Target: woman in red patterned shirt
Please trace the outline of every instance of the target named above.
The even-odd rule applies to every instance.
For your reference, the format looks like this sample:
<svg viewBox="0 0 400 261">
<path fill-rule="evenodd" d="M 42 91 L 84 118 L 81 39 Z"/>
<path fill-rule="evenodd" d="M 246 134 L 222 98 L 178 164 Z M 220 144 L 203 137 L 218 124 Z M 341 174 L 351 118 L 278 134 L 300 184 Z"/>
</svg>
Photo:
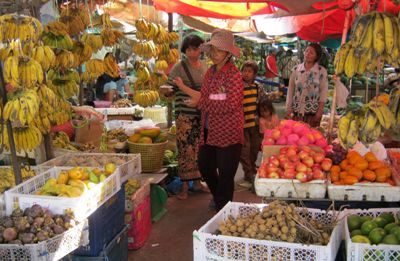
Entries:
<svg viewBox="0 0 400 261">
<path fill-rule="evenodd" d="M 202 50 L 209 56 L 213 63 L 206 73 L 200 92 L 200 98 L 189 94 L 193 98 L 186 104 L 197 105 L 201 112 L 201 133 L 199 155 L 199 169 L 212 194 L 217 210 L 222 209 L 227 203 L 233 199 L 234 187 L 234 177 L 238 168 L 241 151 L 244 140 L 243 128 L 244 126 L 243 103 L 243 95 L 244 87 L 240 70 L 235 66 L 231 60 L 233 55 L 239 58 L 240 54 L 240 49 L 234 45 L 234 36 L 230 31 L 219 29 L 215 29 L 211 36 L 211 40 L 201 46 Z"/>
</svg>

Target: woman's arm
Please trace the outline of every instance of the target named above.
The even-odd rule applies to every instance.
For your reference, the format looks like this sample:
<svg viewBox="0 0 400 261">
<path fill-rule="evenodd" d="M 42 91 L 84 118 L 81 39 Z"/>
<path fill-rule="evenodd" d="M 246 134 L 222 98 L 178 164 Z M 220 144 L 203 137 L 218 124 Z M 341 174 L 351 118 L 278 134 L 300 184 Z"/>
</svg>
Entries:
<svg viewBox="0 0 400 261">
<path fill-rule="evenodd" d="M 191 98 L 195 100 L 199 100 L 200 96 L 200 92 L 193 89 L 184 84 L 182 79 L 179 77 L 175 77 L 175 78 L 173 81 L 176 86 L 178 86 L 178 88 L 186 94 L 190 96 Z"/>
<path fill-rule="evenodd" d="M 290 118 L 292 113 L 293 113 L 292 106 L 294 92 L 295 82 L 295 71 L 292 71 L 291 75 L 290 76 L 288 88 L 286 98 L 286 116 Z"/>
</svg>

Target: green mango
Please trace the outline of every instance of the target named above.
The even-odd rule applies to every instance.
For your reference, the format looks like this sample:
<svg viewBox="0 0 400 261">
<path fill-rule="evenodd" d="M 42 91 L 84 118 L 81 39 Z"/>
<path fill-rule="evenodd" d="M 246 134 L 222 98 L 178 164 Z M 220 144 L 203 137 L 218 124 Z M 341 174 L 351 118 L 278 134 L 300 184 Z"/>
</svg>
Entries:
<svg viewBox="0 0 400 261">
<path fill-rule="evenodd" d="M 89 180 L 94 183 L 96 184 L 99 183 L 99 178 L 96 176 L 97 175 L 92 172 L 90 172 L 89 176 Z"/>
</svg>

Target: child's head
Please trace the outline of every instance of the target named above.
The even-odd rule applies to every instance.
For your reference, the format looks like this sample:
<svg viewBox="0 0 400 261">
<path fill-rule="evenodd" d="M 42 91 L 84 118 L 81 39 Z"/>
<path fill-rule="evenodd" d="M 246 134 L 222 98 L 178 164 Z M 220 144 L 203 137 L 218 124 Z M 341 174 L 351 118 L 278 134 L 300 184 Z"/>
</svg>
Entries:
<svg viewBox="0 0 400 261">
<path fill-rule="evenodd" d="M 258 66 L 256 62 L 254 61 L 249 60 L 244 63 L 242 67 L 242 76 L 243 80 L 247 83 L 253 83 L 258 71 Z"/>
<path fill-rule="evenodd" d="M 276 112 L 271 100 L 267 99 L 261 99 L 263 100 L 259 101 L 258 108 L 258 113 L 260 117 L 267 118 L 275 114 Z"/>
</svg>

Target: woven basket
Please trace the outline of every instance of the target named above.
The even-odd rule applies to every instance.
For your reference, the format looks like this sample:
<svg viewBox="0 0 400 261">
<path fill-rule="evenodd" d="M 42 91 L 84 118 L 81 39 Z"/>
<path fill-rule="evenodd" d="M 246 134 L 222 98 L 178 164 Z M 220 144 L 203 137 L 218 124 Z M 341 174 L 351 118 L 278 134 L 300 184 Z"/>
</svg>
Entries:
<svg viewBox="0 0 400 261">
<path fill-rule="evenodd" d="M 127 140 L 130 153 L 141 153 L 141 158 L 142 172 L 156 172 L 162 168 L 164 156 L 165 149 L 168 141 L 161 143 L 148 144 L 140 143 L 133 143 Z"/>
</svg>

